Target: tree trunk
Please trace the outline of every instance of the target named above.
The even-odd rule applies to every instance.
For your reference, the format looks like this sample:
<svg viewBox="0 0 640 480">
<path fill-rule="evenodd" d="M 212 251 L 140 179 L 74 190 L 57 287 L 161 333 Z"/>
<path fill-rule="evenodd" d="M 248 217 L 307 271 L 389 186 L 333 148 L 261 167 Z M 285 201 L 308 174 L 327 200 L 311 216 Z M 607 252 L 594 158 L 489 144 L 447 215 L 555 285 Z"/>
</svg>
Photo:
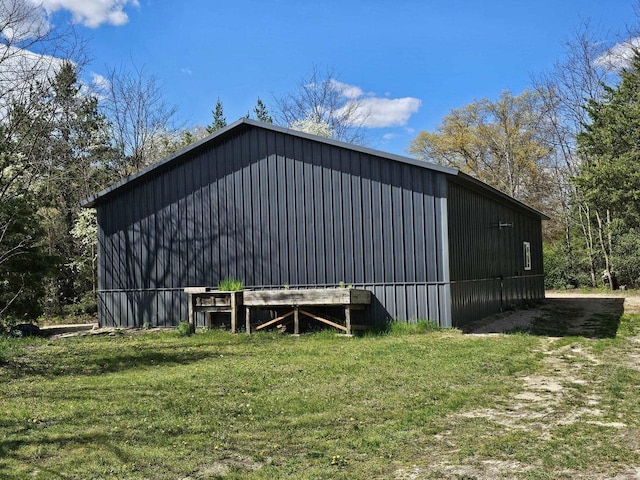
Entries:
<svg viewBox="0 0 640 480">
<path fill-rule="evenodd" d="M 606 228 L 610 231 L 607 234 L 607 242 L 605 243 L 603 232 L 604 228 L 603 221 L 597 209 L 595 212 L 598 225 L 598 233 L 599 241 L 605 262 L 605 268 L 603 275 L 607 280 L 611 290 L 616 290 L 617 287 L 613 273 L 613 268 L 611 264 L 611 254 L 610 256 L 611 239 L 610 228 Z M 610 213 L 607 209 L 607 227 L 610 227 Z"/>
<path fill-rule="evenodd" d="M 589 259 L 589 271 L 592 287 L 597 287 L 597 280 L 595 264 L 594 244 L 592 228 L 591 227 L 590 206 L 579 203 L 578 208 L 581 230 L 582 230 Z"/>
</svg>

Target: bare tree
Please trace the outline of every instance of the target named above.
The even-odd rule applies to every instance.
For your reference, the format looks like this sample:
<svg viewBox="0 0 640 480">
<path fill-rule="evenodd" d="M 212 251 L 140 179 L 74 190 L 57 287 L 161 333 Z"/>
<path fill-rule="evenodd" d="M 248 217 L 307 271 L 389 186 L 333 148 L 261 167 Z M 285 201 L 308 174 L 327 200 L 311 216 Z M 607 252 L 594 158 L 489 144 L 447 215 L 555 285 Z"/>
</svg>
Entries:
<svg viewBox="0 0 640 480">
<path fill-rule="evenodd" d="M 612 44 L 602 41 L 603 34 L 594 30 L 588 22 L 584 22 L 571 39 L 565 43 L 566 54 L 563 60 L 556 63 L 552 71 L 534 78 L 533 82 L 536 90 L 545 103 L 545 124 L 548 131 L 548 138 L 553 151 L 551 172 L 557 197 L 560 201 L 557 211 L 552 215 L 557 218 L 555 224 L 560 227 L 564 241 L 564 248 L 569 259 L 574 256 L 576 241 L 580 242 L 586 253 L 591 284 L 595 286 L 597 282 L 597 252 L 598 224 L 593 222 L 594 212 L 579 196 L 572 179 L 580 173 L 583 162 L 578 154 L 576 141 L 577 135 L 588 121 L 587 102 L 597 100 L 603 95 L 605 82 L 612 72 L 608 64 L 607 55 Z M 578 239 L 573 238 L 571 233 L 577 230 L 580 234 Z"/>
<path fill-rule="evenodd" d="M 130 70 L 108 68 L 103 102 L 105 113 L 112 126 L 115 146 L 121 157 L 117 162 L 116 168 L 122 177 L 127 176 L 159 159 L 154 154 L 163 150 L 154 143 L 161 141 L 176 131 L 173 121 L 177 111 L 177 106 L 168 104 L 164 98 L 161 85 L 157 76 L 146 72 L 143 65 L 140 69 L 134 65 Z"/>
<path fill-rule="evenodd" d="M 364 107 L 359 94 L 354 94 L 353 87 L 338 81 L 335 77 L 334 71 L 330 69 L 322 73 L 318 68 L 314 67 L 310 75 L 299 81 L 293 90 L 280 98 L 274 98 L 276 109 L 274 115 L 277 123 L 292 128 L 298 128 L 302 125 L 316 124 L 320 127 L 307 129 L 313 131 L 329 132 L 333 138 L 352 143 L 361 144 L 366 142 L 366 136 L 363 127 L 369 114 Z"/>
<path fill-rule="evenodd" d="M 1 0 L 0 5 L 0 204 L 23 196 L 30 190 L 33 182 L 38 180 L 44 170 L 48 167 L 37 151 L 43 135 L 57 119 L 58 112 L 45 106 L 50 102 L 53 80 L 65 63 L 72 63 L 79 68 L 85 62 L 83 42 L 72 27 L 65 25 L 53 26 L 49 24 L 44 9 L 26 0 Z M 27 136 L 22 132 L 31 132 Z M 0 230 L 7 226 L 1 225 Z"/>
</svg>

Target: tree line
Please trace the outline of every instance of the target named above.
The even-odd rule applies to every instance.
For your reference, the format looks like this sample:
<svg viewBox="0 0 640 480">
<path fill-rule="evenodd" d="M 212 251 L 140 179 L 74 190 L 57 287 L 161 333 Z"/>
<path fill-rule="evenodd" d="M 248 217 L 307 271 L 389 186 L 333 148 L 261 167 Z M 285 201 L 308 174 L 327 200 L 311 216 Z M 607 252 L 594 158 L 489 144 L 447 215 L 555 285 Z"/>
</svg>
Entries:
<svg viewBox="0 0 640 480">
<path fill-rule="evenodd" d="M 548 215 L 552 219 L 544 224 L 544 244 L 546 284 L 547 288 L 606 287 L 615 289 L 619 286 L 640 287 L 640 54 L 636 34 L 611 49 L 586 23 L 566 45 L 566 54 L 551 71 L 533 78 L 530 87 L 518 95 L 506 90 L 495 100 L 483 99 L 451 111 L 434 131 L 421 131 L 410 144 L 409 151 L 417 158 L 459 168 Z"/>
</svg>

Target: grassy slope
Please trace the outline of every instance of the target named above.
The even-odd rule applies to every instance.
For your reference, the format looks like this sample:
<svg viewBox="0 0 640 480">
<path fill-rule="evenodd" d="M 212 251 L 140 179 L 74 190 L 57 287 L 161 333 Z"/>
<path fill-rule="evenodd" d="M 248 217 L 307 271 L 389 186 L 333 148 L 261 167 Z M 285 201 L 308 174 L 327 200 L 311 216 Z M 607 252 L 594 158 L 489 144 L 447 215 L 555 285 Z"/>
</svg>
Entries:
<svg viewBox="0 0 640 480">
<path fill-rule="evenodd" d="M 248 337 L 213 331 L 182 339 L 172 332 L 23 342 L 21 354 L 5 353 L 11 360 L 0 368 L 0 471 L 6 479 L 37 478 L 329 478 L 575 478 L 620 473 L 640 464 L 640 411 L 638 391 L 640 372 L 620 359 L 634 356 L 633 331 L 640 317 L 626 316 L 619 330 L 627 335 L 599 341 L 575 337 L 556 340 L 526 335 L 475 337 L 452 332 L 433 332 L 422 335 L 376 336 L 347 339 L 327 333 L 296 338 L 266 334 Z M 540 388 L 532 379 L 555 379 L 561 390 Z M 526 393 L 539 393 L 537 400 Z"/>
</svg>

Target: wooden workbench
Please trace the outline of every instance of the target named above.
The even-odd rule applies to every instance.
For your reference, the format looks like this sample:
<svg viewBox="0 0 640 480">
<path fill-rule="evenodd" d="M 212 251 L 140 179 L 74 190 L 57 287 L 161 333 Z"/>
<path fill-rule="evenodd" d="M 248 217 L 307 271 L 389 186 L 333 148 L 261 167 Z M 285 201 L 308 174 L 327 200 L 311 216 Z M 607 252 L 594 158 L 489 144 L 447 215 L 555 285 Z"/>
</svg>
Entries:
<svg viewBox="0 0 640 480">
<path fill-rule="evenodd" d="M 231 317 L 231 330 L 234 334 L 237 329 L 238 314 L 243 303 L 243 291 L 222 291 L 207 287 L 186 287 L 183 291 L 188 294 L 188 308 L 189 322 L 192 331 L 195 331 L 196 321 L 195 316 L 197 312 L 208 312 L 207 325 L 210 329 L 212 325 L 211 313 L 229 313 Z"/>
<path fill-rule="evenodd" d="M 299 334 L 299 318 L 300 314 L 340 330 L 350 336 L 354 328 L 352 324 L 351 313 L 353 309 L 364 309 L 371 304 L 371 292 L 367 290 L 344 288 L 324 288 L 320 289 L 289 289 L 267 290 L 245 291 L 243 297 L 245 309 L 246 333 L 251 334 L 251 308 L 278 308 L 287 307 L 292 309 L 283 315 L 257 326 L 256 331 L 275 324 L 293 315 L 294 334 Z M 305 307 L 344 307 L 344 325 L 327 316 L 309 312 Z"/>
</svg>

